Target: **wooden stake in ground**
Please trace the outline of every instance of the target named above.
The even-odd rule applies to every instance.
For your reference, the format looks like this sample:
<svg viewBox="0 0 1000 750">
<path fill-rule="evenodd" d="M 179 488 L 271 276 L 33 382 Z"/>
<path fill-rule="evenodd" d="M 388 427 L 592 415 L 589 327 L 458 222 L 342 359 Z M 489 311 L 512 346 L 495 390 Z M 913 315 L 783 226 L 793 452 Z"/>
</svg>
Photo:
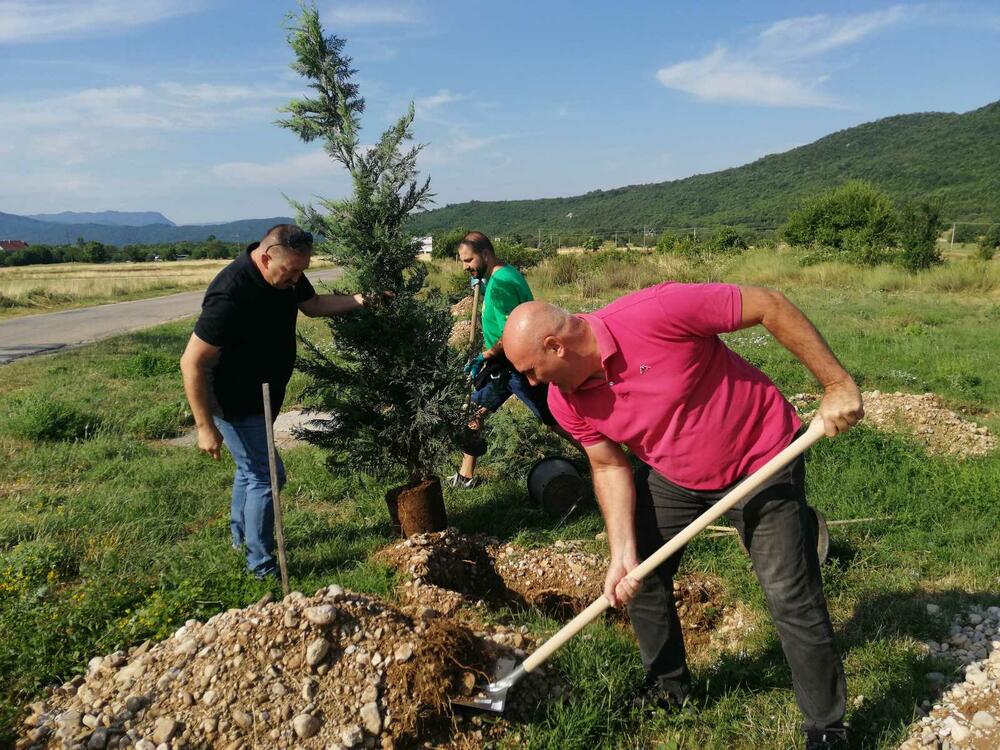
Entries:
<svg viewBox="0 0 1000 750">
<path fill-rule="evenodd" d="M 262 385 L 265 422 L 267 438 L 268 457 L 275 525 L 280 576 L 283 594 L 287 596 L 290 592 L 286 561 L 282 511 L 280 501 L 278 479 L 276 464 L 276 451 L 274 437 L 269 386 L 269 382 Z"/>
</svg>

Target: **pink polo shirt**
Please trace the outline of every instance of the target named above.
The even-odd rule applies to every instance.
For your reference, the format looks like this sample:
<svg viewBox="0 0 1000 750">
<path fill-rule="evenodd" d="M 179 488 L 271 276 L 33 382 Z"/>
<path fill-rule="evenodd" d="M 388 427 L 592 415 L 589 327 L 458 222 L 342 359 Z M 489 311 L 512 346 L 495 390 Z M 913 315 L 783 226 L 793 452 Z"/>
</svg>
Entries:
<svg viewBox="0 0 1000 750">
<path fill-rule="evenodd" d="M 801 423 L 794 410 L 769 378 L 724 345 L 717 334 L 739 329 L 742 313 L 741 293 L 736 285 L 665 283 L 627 295 L 593 313 L 578 316 L 588 323 L 597 338 L 606 378 L 592 378 L 571 394 L 549 387 L 548 404 L 557 421 L 585 446 L 607 439 L 626 446 L 639 458 L 673 483 L 696 491 L 725 488 L 761 466 L 790 442 Z"/>
</svg>

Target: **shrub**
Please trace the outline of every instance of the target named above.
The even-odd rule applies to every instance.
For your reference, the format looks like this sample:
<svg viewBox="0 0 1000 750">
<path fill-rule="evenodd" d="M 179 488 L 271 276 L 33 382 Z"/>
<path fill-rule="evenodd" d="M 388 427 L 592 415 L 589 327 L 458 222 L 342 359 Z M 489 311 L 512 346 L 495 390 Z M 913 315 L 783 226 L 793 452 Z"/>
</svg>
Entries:
<svg viewBox="0 0 1000 750">
<path fill-rule="evenodd" d="M 457 253 L 457 249 L 462 240 L 469 230 L 462 228 L 458 228 L 438 235 L 433 237 L 431 257 L 434 259 L 445 260 L 455 260 Z"/>
<path fill-rule="evenodd" d="M 898 227 L 901 250 L 900 260 L 903 266 L 912 271 L 927 269 L 943 262 L 937 246 L 937 238 L 941 228 L 940 208 L 937 204 L 926 200 L 907 202 L 899 213 Z"/>
<path fill-rule="evenodd" d="M 983 260 L 992 260 L 997 249 L 1000 248 L 1000 224 L 993 224 L 987 230 L 979 239 L 977 253 L 977 257 Z"/>
<path fill-rule="evenodd" d="M 32 396 L 15 404 L 8 420 L 8 429 L 11 434 L 24 439 L 35 441 L 71 441 L 85 439 L 94 435 L 99 425 L 99 421 L 96 416 L 86 413 L 71 405 L 57 401 L 47 397 Z"/>
<path fill-rule="evenodd" d="M 870 183 L 862 181 L 851 181 L 806 200 L 791 215 L 787 223 L 781 227 L 780 234 L 789 244 L 802 246 L 819 245 L 844 251 L 856 261 L 870 265 L 886 258 L 885 248 L 895 245 L 897 236 L 896 212 L 888 196 Z"/>
<path fill-rule="evenodd" d="M 557 253 L 555 249 L 549 248 L 542 250 L 531 249 L 521 245 L 508 244 L 504 242 L 495 242 L 494 247 L 497 257 L 504 262 L 516 267 L 522 272 L 537 265 L 548 258 L 556 257 Z"/>
<path fill-rule="evenodd" d="M 710 251 L 722 253 L 739 252 L 747 249 L 748 245 L 742 234 L 736 228 L 723 226 L 717 229 L 711 238 L 707 243 L 707 247 Z"/>
<path fill-rule="evenodd" d="M 447 276 L 447 280 L 442 291 L 448 300 L 449 304 L 454 304 L 472 293 L 471 278 L 468 272 L 462 270 L 453 272 Z"/>
<path fill-rule="evenodd" d="M 582 247 L 586 250 L 597 250 L 602 246 L 602 241 L 596 236 L 592 235 L 584 240 Z"/>
</svg>

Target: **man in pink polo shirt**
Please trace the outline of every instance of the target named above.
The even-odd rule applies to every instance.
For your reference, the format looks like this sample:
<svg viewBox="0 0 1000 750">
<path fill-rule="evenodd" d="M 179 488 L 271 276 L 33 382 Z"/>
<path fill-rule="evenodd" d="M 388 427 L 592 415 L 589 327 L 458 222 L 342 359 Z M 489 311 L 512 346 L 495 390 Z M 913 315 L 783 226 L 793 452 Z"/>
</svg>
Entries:
<svg viewBox="0 0 1000 750">
<path fill-rule="evenodd" d="M 639 585 L 623 577 L 744 478 L 789 444 L 802 426 L 797 415 L 767 376 L 727 348 L 717 335 L 760 324 L 805 365 L 826 390 L 818 411 L 829 437 L 845 431 L 864 415 L 860 392 L 813 325 L 780 291 L 723 284 L 685 284 L 668 282 L 627 295 L 592 314 L 573 315 L 542 302 L 525 303 L 514 310 L 504 329 L 503 346 L 510 362 L 532 383 L 551 383 L 548 406 L 560 424 L 584 446 L 592 467 L 595 490 L 607 527 L 611 559 L 603 592 L 614 606 L 627 603 L 647 675 L 641 698 L 665 706 L 683 703 L 691 688 L 672 585 L 683 552 L 676 554 Z M 804 464 L 801 458 L 727 514 L 745 541 L 791 668 L 796 698 L 805 718 L 806 748 L 838 748 L 846 742 L 845 713 L 846 687 L 841 659 L 835 648 L 804 491 Z M 634 477 L 623 444 L 643 463 Z"/>
</svg>

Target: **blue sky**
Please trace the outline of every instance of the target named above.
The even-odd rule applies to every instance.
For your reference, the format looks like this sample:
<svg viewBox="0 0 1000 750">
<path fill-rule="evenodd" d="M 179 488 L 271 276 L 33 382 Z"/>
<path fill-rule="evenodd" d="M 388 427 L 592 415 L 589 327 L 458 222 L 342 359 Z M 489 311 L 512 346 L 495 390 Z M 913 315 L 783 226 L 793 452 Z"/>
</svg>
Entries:
<svg viewBox="0 0 1000 750">
<path fill-rule="evenodd" d="M 1000 98 L 1000 8 L 995 3 L 641 2 L 370 1 L 317 3 L 327 32 L 345 37 L 367 105 L 364 136 L 371 140 L 413 101 L 417 104 L 416 140 L 429 144 L 420 163 L 441 205 L 459 201 L 575 195 L 594 189 L 673 179 L 734 166 L 805 143 L 839 129 L 893 114 L 923 111 L 968 111 Z M 277 108 L 305 89 L 291 70 L 282 19 L 298 5 L 284 0 L 0 0 L 0 211 L 11 213 L 108 210 L 159 210 L 180 224 L 289 214 L 283 194 L 302 200 L 343 195 L 348 182 L 315 144 L 304 144 L 274 124 Z"/>
</svg>

